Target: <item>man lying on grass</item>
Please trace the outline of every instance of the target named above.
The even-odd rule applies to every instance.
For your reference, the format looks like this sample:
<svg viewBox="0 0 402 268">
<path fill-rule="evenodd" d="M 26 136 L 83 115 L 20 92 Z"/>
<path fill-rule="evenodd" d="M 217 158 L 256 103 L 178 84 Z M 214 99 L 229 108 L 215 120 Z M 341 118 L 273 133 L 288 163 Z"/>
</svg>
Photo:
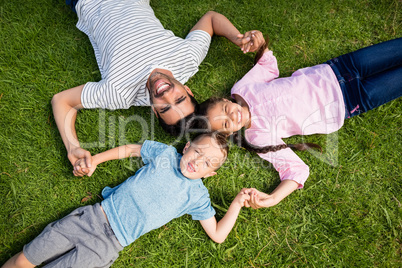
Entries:
<svg viewBox="0 0 402 268">
<path fill-rule="evenodd" d="M 197 103 L 191 90 L 183 84 L 198 71 L 198 67 L 206 56 L 213 35 L 223 36 L 242 49 L 244 53 L 254 51 L 261 45 L 252 41 L 250 31 L 242 34 L 236 28 L 225 16 L 213 11 L 207 12 L 193 27 L 184 39 L 176 36 L 170 31 L 164 28 L 153 12 L 148 0 L 101 0 L 66 0 L 77 13 L 78 19 L 77 28 L 84 32 L 88 37 L 93 47 L 102 79 L 96 82 L 88 82 L 84 84 L 58 93 L 52 99 L 53 114 L 70 161 L 73 166 L 78 159 L 84 158 L 90 167 L 92 163 L 92 155 L 86 150 L 81 148 L 76 134 L 75 125 L 78 110 L 99 108 L 112 110 L 119 109 L 127 109 L 133 106 L 146 106 L 151 105 L 162 127 L 171 134 L 177 135 L 181 134 L 181 127 L 192 114 Z M 86 175 L 86 169 L 80 171 L 82 175 Z"/>
<path fill-rule="evenodd" d="M 224 216 L 218 223 L 215 218 L 215 211 L 212 207 L 207 189 L 200 178 L 213 176 L 226 159 L 228 151 L 225 137 L 211 133 L 201 135 L 192 141 L 187 143 L 181 156 L 174 147 L 152 141 L 146 141 L 141 145 L 124 145 L 93 156 L 93 164 L 90 170 L 91 175 L 99 164 L 108 160 L 119 159 L 133 156 L 141 157 L 145 165 L 133 176 L 114 188 L 106 187 L 102 192 L 104 199 L 101 203 L 78 208 L 62 219 L 49 224 L 42 233 L 24 247 L 22 252 L 17 254 L 6 262 L 3 267 L 33 267 L 45 263 L 47 267 L 108 267 L 119 257 L 119 251 L 133 242 L 142 235 L 167 223 L 173 219 L 189 213 L 194 220 L 199 220 L 206 233 L 217 243 L 222 243 L 233 227 L 241 209 L 249 199 L 248 189 L 243 189 L 235 198 Z M 85 161 L 78 161 L 77 165 L 85 166 Z"/>
</svg>

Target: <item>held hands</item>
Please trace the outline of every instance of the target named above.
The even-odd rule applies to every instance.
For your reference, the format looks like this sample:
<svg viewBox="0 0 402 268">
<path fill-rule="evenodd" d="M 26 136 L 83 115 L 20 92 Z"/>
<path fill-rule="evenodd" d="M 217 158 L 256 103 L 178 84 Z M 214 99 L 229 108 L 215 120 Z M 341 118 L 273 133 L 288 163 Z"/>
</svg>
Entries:
<svg viewBox="0 0 402 268">
<path fill-rule="evenodd" d="M 236 203 L 237 204 L 241 207 L 247 206 L 248 202 L 250 199 L 250 195 L 247 193 L 246 192 L 248 189 L 243 188 L 237 195 L 233 201 L 232 203 Z"/>
<path fill-rule="evenodd" d="M 238 45 L 244 53 L 251 52 L 256 52 L 265 42 L 265 40 L 263 34 L 259 31 L 257 30 L 247 31 L 246 33 L 237 35 L 238 43 Z"/>
<path fill-rule="evenodd" d="M 240 208 L 245 207 L 251 207 L 254 209 L 269 207 L 276 205 L 277 203 L 272 195 L 269 195 L 265 193 L 261 192 L 254 188 L 243 188 L 237 195 L 233 201 L 233 204 L 236 204 L 240 206 Z"/>
<path fill-rule="evenodd" d="M 85 168 L 84 170 L 80 169 L 79 169 L 75 172 L 74 173 L 75 176 L 79 176 L 81 177 L 87 174 L 87 170 L 85 170 L 87 167 L 91 167 L 92 163 L 92 158 L 91 153 L 86 150 L 85 150 L 80 147 L 75 147 L 75 148 L 70 151 L 69 151 L 67 156 L 71 163 L 74 167 L 74 171 L 75 171 L 75 167 L 78 160 L 82 160 L 85 164 Z"/>
<path fill-rule="evenodd" d="M 82 159 L 79 159 L 75 162 L 74 167 L 73 174 L 76 176 L 82 177 L 82 176 L 86 175 L 90 177 L 94 172 L 97 166 L 92 164 L 91 167 L 88 167 L 86 162 L 84 158 L 80 158 Z"/>
<path fill-rule="evenodd" d="M 246 189 L 242 189 L 243 193 L 249 195 L 249 200 L 245 201 L 245 206 L 247 207 L 251 207 L 254 209 L 269 207 L 273 206 L 277 204 L 276 200 L 272 196 L 265 193 L 261 192 L 254 188 L 250 188 Z"/>
</svg>

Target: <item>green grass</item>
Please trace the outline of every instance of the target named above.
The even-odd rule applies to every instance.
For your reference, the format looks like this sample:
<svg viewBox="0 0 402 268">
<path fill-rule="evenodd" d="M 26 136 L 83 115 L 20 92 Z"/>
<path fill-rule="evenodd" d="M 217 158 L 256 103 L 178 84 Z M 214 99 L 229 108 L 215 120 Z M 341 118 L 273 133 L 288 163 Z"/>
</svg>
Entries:
<svg viewBox="0 0 402 268">
<path fill-rule="evenodd" d="M 332 161 L 331 165 L 307 152 L 298 154 L 310 166 L 311 174 L 303 190 L 297 191 L 273 208 L 257 210 L 245 209 L 225 243 L 219 245 L 211 242 L 198 223 L 185 216 L 145 235 L 126 248 L 113 267 L 317 267 L 402 267 L 402 182 L 401 178 L 402 100 L 396 100 L 366 114 L 347 120 L 341 130 L 333 134 L 304 137 L 292 137 L 289 141 L 310 141 L 324 145 L 325 156 Z M 0 264 L 16 253 L 49 223 L 65 215 L 77 207 L 101 201 L 99 197 L 102 187 L 117 185 L 136 171 L 141 161 L 135 159 L 109 162 L 101 165 L 91 178 L 77 178 L 72 175 L 71 167 L 52 115 L 50 100 L 55 93 L 90 81 L 99 81 L 100 76 L 90 43 L 85 35 L 75 28 L 76 17 L 61 0 L 13 1 L 0 0 L 0 194 L 2 201 L 0 216 Z M 328 59 L 372 44 L 402 36 L 401 21 L 401 1 L 395 0 L 281 1 L 206 0 L 200 1 L 156 0 L 151 3 L 162 24 L 179 36 L 184 37 L 198 19 L 208 10 L 215 10 L 227 16 L 241 32 L 257 28 L 271 37 L 271 46 L 278 60 L 281 76 L 287 76 L 297 69 L 321 63 Z M 128 110 L 110 111 L 87 110 L 79 112 L 77 129 L 80 140 L 86 143 L 93 154 L 128 142 L 133 143 L 149 139 L 175 144 L 182 150 L 184 142 L 165 135 L 156 123 L 148 107 L 134 107 Z M 217 175 L 204 181 L 209 190 L 219 218 L 223 215 L 237 192 L 243 187 L 255 187 L 268 192 L 275 188 L 279 181 L 277 173 L 255 155 L 233 146 L 229 158 Z M 187 84 L 201 101 L 211 96 L 228 96 L 232 85 L 252 67 L 253 55 L 246 55 L 224 38 L 214 37 L 208 54 L 199 71 Z M 146 121 L 147 129 L 143 129 L 133 114 Z M 89 201 L 80 202 L 89 192 L 93 197 Z M 118 127 L 132 119 L 124 128 Z"/>
</svg>

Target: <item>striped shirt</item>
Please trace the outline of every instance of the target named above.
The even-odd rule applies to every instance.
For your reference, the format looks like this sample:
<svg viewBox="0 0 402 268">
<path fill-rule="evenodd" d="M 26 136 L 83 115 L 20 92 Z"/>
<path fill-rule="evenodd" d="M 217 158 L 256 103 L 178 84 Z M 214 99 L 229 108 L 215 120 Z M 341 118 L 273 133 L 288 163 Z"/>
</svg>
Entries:
<svg viewBox="0 0 402 268">
<path fill-rule="evenodd" d="M 85 84 L 81 97 L 81 102 L 84 108 L 127 109 L 132 106 L 150 105 L 150 97 L 146 86 L 146 82 L 151 72 L 156 68 L 168 69 L 178 81 L 184 84 L 193 75 L 198 71 L 198 67 L 207 54 L 212 37 L 205 31 L 197 30 L 190 32 L 185 39 L 177 37 L 170 31 L 165 29 L 155 15 L 149 4 L 149 0 L 80 0 L 76 7 L 78 18 L 77 28 L 87 35 L 94 49 L 96 59 L 103 79 L 98 82 L 89 82 Z"/>
</svg>

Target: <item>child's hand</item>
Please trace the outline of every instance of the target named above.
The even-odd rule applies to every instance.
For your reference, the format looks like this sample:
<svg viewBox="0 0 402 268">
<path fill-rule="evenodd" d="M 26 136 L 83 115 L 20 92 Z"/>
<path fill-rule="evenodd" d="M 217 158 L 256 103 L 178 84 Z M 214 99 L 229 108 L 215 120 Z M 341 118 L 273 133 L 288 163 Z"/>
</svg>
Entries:
<svg viewBox="0 0 402 268">
<path fill-rule="evenodd" d="M 69 151 L 68 154 L 68 158 L 73 166 L 75 166 L 75 164 L 79 159 L 83 159 L 86 163 L 87 166 L 91 166 L 92 162 L 92 157 L 90 152 L 81 148 L 82 147 L 76 147 Z M 83 173 L 81 176 L 84 175 Z"/>
<path fill-rule="evenodd" d="M 247 32 L 243 34 L 239 34 L 237 37 L 240 41 L 240 45 L 239 46 L 244 53 L 257 51 L 265 42 L 264 36 L 263 35 L 260 31 L 256 30 L 252 30 Z"/>
<path fill-rule="evenodd" d="M 82 159 L 78 159 L 75 163 L 74 166 L 73 175 L 81 177 L 85 175 L 90 176 L 91 176 L 95 170 L 97 166 L 98 165 L 93 165 L 89 168 L 87 167 L 86 162 L 84 158 L 80 158 Z"/>
<path fill-rule="evenodd" d="M 242 189 L 238 194 L 233 201 L 233 203 L 237 203 L 241 207 L 247 206 L 248 201 L 250 200 L 250 196 L 247 192 L 246 189 Z"/>
<path fill-rule="evenodd" d="M 250 200 L 248 200 L 248 204 L 246 204 L 250 206 L 254 209 L 257 209 L 266 207 L 270 207 L 276 205 L 276 203 L 273 197 L 272 196 L 265 193 L 261 192 L 256 189 L 252 188 L 249 188 L 247 192 L 250 196 Z"/>
</svg>

